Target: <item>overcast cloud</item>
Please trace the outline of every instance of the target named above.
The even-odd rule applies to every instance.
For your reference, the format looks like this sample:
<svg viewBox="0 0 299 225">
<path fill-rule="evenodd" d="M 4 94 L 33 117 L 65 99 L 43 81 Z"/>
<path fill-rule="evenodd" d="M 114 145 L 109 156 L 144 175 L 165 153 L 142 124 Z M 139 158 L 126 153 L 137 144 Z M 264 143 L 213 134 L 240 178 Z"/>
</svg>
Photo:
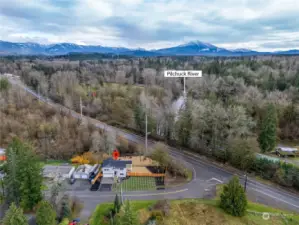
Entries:
<svg viewBox="0 0 299 225">
<path fill-rule="evenodd" d="M 45 44 L 49 43 L 66 42 L 81 44 L 91 44 L 109 46 L 119 46 L 136 48 L 140 47 L 148 49 L 173 46 L 194 40 L 212 43 L 220 47 L 231 48 L 249 48 L 261 51 L 265 50 L 270 51 L 299 48 L 299 7 L 298 0 L 25 0 L 0 0 L 0 40 L 16 42 L 36 42 Z"/>
</svg>

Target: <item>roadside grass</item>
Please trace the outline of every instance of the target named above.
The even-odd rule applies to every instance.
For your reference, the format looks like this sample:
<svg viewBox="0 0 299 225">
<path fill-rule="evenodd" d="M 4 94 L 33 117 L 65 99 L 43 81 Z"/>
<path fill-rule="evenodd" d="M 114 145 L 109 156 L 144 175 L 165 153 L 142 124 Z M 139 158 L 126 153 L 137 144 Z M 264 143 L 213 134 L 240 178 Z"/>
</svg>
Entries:
<svg viewBox="0 0 299 225">
<path fill-rule="evenodd" d="M 113 210 L 114 204 L 112 203 L 103 203 L 99 205 L 98 205 L 92 215 L 89 221 L 89 225 L 106 225 L 110 224 L 109 217 L 110 211 Z M 150 216 L 148 208 L 150 207 L 156 203 L 156 200 L 146 200 L 144 201 L 131 201 L 131 204 L 135 212 L 136 210 L 138 214 L 138 217 L 140 220 L 145 222 L 149 217 Z"/>
<path fill-rule="evenodd" d="M 192 171 L 188 169 L 187 172 L 187 182 L 190 182 L 192 180 L 193 176 L 193 172 Z"/>
<path fill-rule="evenodd" d="M 70 164 L 71 166 L 71 162 L 68 160 L 48 160 L 44 161 L 41 161 L 41 165 L 43 166 L 47 165 L 51 165 L 58 166 L 64 164 Z"/>
<path fill-rule="evenodd" d="M 154 177 L 131 177 L 127 179 L 118 184 L 113 184 L 113 188 L 112 186 L 113 191 L 118 192 L 121 190 L 121 186 L 122 187 L 122 191 L 141 191 L 152 190 L 156 190 L 156 186 L 155 179 Z"/>
<path fill-rule="evenodd" d="M 106 217 L 108 217 L 110 212 L 113 208 L 114 204 L 112 203 L 103 203 L 99 205 L 98 205 L 92 215 L 89 222 L 92 225 L 96 225 L 109 224 L 109 219 Z"/>
<path fill-rule="evenodd" d="M 247 210 L 248 212 L 246 216 L 256 223 L 253 224 L 259 224 L 259 223 L 259 221 L 264 223 L 260 223 L 261 224 L 291 224 L 289 225 L 295 224 L 299 224 L 299 214 L 295 214 L 295 213 L 275 208 L 257 203 L 249 201 L 248 202 L 248 206 Z M 220 195 L 223 189 L 224 185 L 225 184 L 221 184 L 216 186 L 216 195 L 215 200 L 218 206 L 220 199 Z M 276 216 L 270 216 L 271 220 L 268 220 L 267 223 L 266 222 L 262 217 L 262 213 L 272 213 L 278 215 Z M 252 212 L 256 212 L 257 215 L 253 215 L 255 214 Z M 279 222 L 283 222 L 284 223 L 279 223 Z"/>
<path fill-rule="evenodd" d="M 257 203 L 249 201 L 248 202 L 248 210 L 254 211 L 257 212 L 263 212 L 274 213 L 278 213 L 291 214 L 290 212 L 278 209 L 264 205 Z M 220 199 L 220 196 L 223 190 L 224 184 L 221 184 L 216 186 L 216 195 L 215 199 L 218 203 Z"/>
<path fill-rule="evenodd" d="M 180 225 L 184 224 L 189 225 L 196 225 L 200 224 L 205 225 L 261 225 L 259 224 L 268 225 L 294 225 L 299 224 L 299 219 L 298 215 L 281 217 L 282 216 L 272 216 L 267 220 L 263 219 L 262 214 L 254 214 L 248 213 L 242 217 L 234 217 L 225 213 L 218 205 L 218 200 L 192 199 L 186 199 L 182 200 L 170 200 L 170 210 L 168 215 L 159 218 L 159 222 L 156 224 L 171 225 Z M 113 203 L 104 203 L 99 205 L 98 205 L 91 217 L 90 221 L 90 225 L 106 225 L 110 224 L 109 218 L 109 214 L 113 207 Z M 130 201 L 135 212 L 136 210 L 141 224 L 145 224 L 152 216 L 150 209 L 157 201 L 155 200 L 147 200 L 143 201 Z M 255 204 L 250 204 L 252 209 L 263 212 L 274 212 L 279 213 L 280 211 L 267 206 L 263 206 L 253 203 Z"/>
</svg>

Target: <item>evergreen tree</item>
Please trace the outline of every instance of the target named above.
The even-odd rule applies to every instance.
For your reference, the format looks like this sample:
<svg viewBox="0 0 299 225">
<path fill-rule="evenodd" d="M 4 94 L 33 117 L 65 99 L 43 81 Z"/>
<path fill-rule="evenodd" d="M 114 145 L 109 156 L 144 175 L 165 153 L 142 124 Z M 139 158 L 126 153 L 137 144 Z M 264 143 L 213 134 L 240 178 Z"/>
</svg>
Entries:
<svg viewBox="0 0 299 225">
<path fill-rule="evenodd" d="M 22 168 L 21 165 L 21 160 L 22 160 L 20 156 L 22 153 L 26 151 L 28 146 L 23 145 L 20 140 L 15 138 L 9 145 L 6 151 L 7 161 L 7 162 L 4 167 L 4 172 L 5 170 L 6 175 L 4 178 L 4 185 L 6 192 L 6 200 L 10 203 L 14 202 L 17 206 L 19 206 L 21 197 L 20 187 L 21 185 L 20 172 Z"/>
<path fill-rule="evenodd" d="M 23 213 L 22 209 L 17 207 L 14 203 L 12 203 L 9 208 L 7 212 L 6 211 L 5 216 L 2 222 L 3 225 L 28 225 L 28 221 L 26 217 Z"/>
<path fill-rule="evenodd" d="M 6 91 L 10 88 L 10 84 L 7 78 L 1 78 L 0 81 L 0 93 L 2 91 Z"/>
<path fill-rule="evenodd" d="M 120 200 L 118 194 L 116 194 L 114 202 L 114 212 L 117 213 L 120 211 L 121 205 Z"/>
<path fill-rule="evenodd" d="M 23 143 L 18 139 L 15 138 L 12 142 L 7 149 L 7 162 L 4 169 L 7 175 L 4 180 L 4 184 L 6 191 L 6 198 L 9 203 L 14 202 L 17 206 L 21 205 L 23 209 L 30 210 L 42 199 L 41 186 L 42 188 L 42 169 L 40 164 L 30 145 Z"/>
<path fill-rule="evenodd" d="M 67 219 L 71 217 L 71 211 L 70 200 L 68 195 L 64 195 L 61 201 L 61 206 L 59 216 L 61 222 L 62 220 L 67 218 Z"/>
<path fill-rule="evenodd" d="M 247 206 L 247 201 L 246 194 L 242 186 L 240 185 L 238 177 L 234 176 L 227 185 L 225 185 L 220 197 L 220 207 L 225 211 L 230 214 L 234 216 L 242 216 L 245 214 Z"/>
<path fill-rule="evenodd" d="M 55 180 L 52 184 L 50 188 L 50 196 L 49 201 L 52 205 L 54 209 L 55 208 L 57 207 L 57 199 L 59 195 L 59 193 L 63 190 L 63 186 L 61 181 L 57 180 Z"/>
<path fill-rule="evenodd" d="M 185 105 L 180 109 L 179 114 L 178 120 L 176 123 L 176 131 L 178 139 L 179 144 L 183 145 L 184 146 L 188 146 L 190 137 L 190 135 L 192 128 L 192 119 L 191 102 L 190 102 L 187 100 L 186 99 Z"/>
<path fill-rule="evenodd" d="M 42 172 L 42 168 L 37 157 L 33 152 L 31 148 L 28 148 L 26 152 L 25 150 L 22 155 L 22 159 L 20 175 L 21 183 L 20 187 L 21 199 L 21 206 L 25 209 L 32 210 L 35 206 L 36 204 L 42 200 L 42 191 L 41 193 L 43 180 Z"/>
<path fill-rule="evenodd" d="M 273 91 L 276 87 L 276 82 L 274 78 L 272 73 L 270 73 L 268 80 L 268 82 L 266 84 L 268 90 Z"/>
<path fill-rule="evenodd" d="M 56 213 L 52 206 L 49 202 L 45 201 L 42 201 L 39 206 L 36 215 L 36 221 L 37 225 L 56 225 Z"/>
<path fill-rule="evenodd" d="M 140 104 L 137 104 L 135 108 L 134 109 L 134 114 L 135 122 L 137 129 L 143 130 L 145 125 L 144 124 L 145 117 L 145 113 L 142 108 Z"/>
<path fill-rule="evenodd" d="M 137 215 L 136 215 L 134 210 L 133 210 L 131 205 L 129 201 L 128 200 L 124 203 L 123 207 L 122 212 L 123 210 L 123 214 L 120 218 L 120 224 L 123 225 L 139 225 L 140 223 L 138 221 Z"/>
<path fill-rule="evenodd" d="M 277 122 L 278 124 L 277 113 L 275 107 L 273 104 L 269 104 L 267 108 L 267 110 L 264 117 L 261 122 L 261 129 L 259 137 L 259 142 L 262 152 L 268 152 L 274 149 L 276 145 L 277 129 Z"/>
</svg>

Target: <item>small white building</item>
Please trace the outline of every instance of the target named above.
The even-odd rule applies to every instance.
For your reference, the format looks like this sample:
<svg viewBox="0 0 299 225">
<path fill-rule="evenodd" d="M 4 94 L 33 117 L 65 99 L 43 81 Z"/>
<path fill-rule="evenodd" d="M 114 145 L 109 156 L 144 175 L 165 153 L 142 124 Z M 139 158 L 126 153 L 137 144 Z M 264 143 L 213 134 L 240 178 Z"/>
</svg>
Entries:
<svg viewBox="0 0 299 225">
<path fill-rule="evenodd" d="M 102 166 L 102 174 L 103 178 L 114 177 L 124 178 L 127 176 L 127 172 L 133 171 L 132 170 L 132 161 L 130 160 L 114 160 L 111 158 L 104 160 Z"/>
</svg>

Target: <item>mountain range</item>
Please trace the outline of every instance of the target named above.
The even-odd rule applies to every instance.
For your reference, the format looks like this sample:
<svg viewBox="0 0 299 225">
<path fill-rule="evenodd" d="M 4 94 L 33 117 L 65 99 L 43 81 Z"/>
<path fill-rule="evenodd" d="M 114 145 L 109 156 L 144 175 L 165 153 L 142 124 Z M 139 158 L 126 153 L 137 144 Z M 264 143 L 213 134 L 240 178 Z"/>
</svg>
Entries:
<svg viewBox="0 0 299 225">
<path fill-rule="evenodd" d="M 106 53 L 120 55 L 124 55 L 140 57 L 147 56 L 193 56 L 197 55 L 202 56 L 241 56 L 252 55 L 250 56 L 259 55 L 299 55 L 299 50 L 293 49 L 294 50 L 271 52 L 261 52 L 255 51 L 248 49 L 238 49 L 230 50 L 223 48 L 221 48 L 211 44 L 199 41 L 192 41 L 185 44 L 180 45 L 168 48 L 158 49 L 153 50 L 137 49 L 132 49 L 120 47 L 109 47 L 97 45 L 80 45 L 69 43 L 62 43 L 46 45 L 35 43 L 27 42 L 29 43 L 16 43 L 4 41 L 0 41 L 0 55 L 46 55 L 50 56 L 65 55 L 71 53 Z"/>
</svg>

